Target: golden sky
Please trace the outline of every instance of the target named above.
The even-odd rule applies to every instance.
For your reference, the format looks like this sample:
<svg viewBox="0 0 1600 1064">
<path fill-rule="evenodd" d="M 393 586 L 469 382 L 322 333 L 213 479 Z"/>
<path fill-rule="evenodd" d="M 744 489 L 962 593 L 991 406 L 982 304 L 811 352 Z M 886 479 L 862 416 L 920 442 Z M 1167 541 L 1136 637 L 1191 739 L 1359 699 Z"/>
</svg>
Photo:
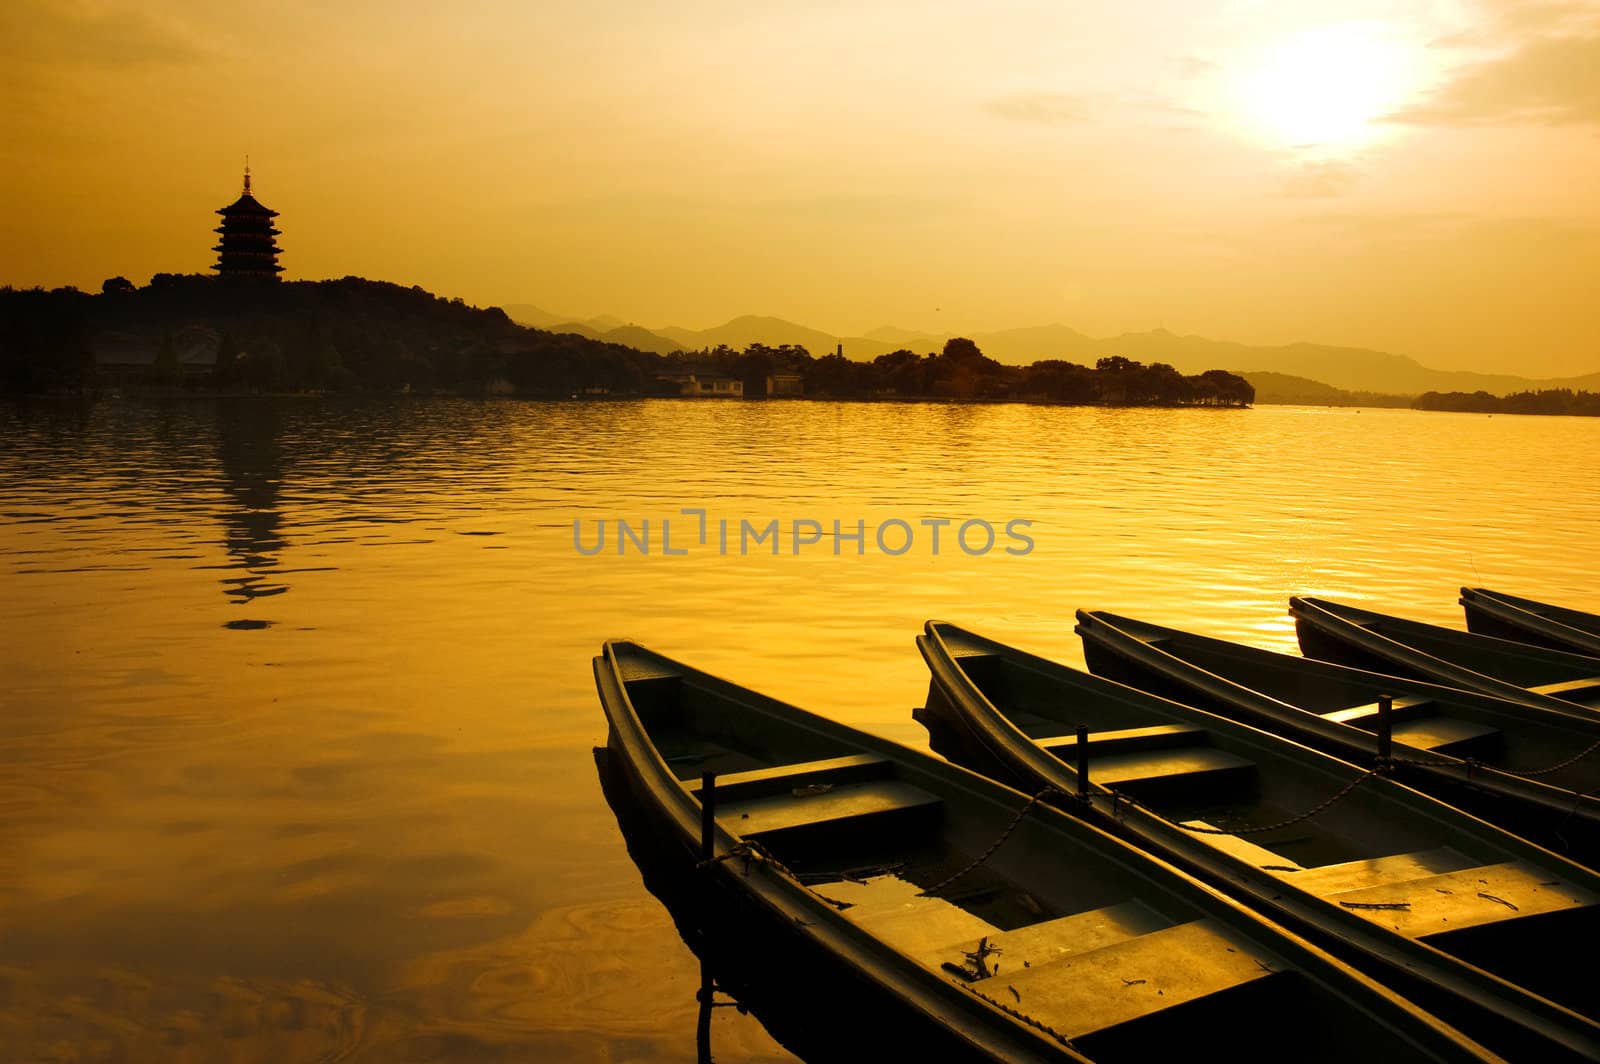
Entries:
<svg viewBox="0 0 1600 1064">
<path fill-rule="evenodd" d="M 216 209 L 234 199 L 248 153 L 259 199 L 279 211 L 287 279 L 361 275 L 421 286 L 478 304 L 532 303 L 574 317 L 608 313 L 649 326 L 707 327 L 743 313 L 773 314 L 846 335 L 889 324 L 948 333 L 1060 322 L 1096 336 L 1158 327 L 1257 344 L 1305 340 L 1381 348 L 1437 366 L 1553 376 L 1600 369 L 1600 1 L 1018 0 L 762 0 L 494 0 L 244 4 L 211 0 L 4 0 L 0 15 L 0 284 L 97 287 L 106 276 L 207 271 Z"/>
</svg>

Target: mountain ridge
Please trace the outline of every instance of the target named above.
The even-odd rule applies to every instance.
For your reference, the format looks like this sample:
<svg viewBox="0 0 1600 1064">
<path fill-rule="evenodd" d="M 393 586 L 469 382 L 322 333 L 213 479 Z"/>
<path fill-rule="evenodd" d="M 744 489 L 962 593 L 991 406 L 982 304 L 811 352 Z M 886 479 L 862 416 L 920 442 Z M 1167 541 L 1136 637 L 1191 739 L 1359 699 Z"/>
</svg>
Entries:
<svg viewBox="0 0 1600 1064">
<path fill-rule="evenodd" d="M 1577 390 L 1600 390 L 1600 371 L 1570 377 L 1531 378 L 1513 374 L 1434 369 L 1408 356 L 1368 348 L 1300 342 L 1278 345 L 1255 345 L 1175 333 L 1162 328 L 1098 339 L 1059 323 L 965 333 L 988 356 L 1006 364 L 1021 365 L 1053 358 L 1092 365 L 1101 358 L 1116 355 L 1147 363 L 1164 362 L 1187 374 L 1222 367 L 1242 375 L 1269 373 L 1300 378 L 1345 391 L 1415 396 L 1428 391 L 1509 393 L 1524 390 L 1567 387 Z M 570 332 L 666 354 L 674 350 L 690 351 L 724 345 L 740 351 L 754 344 L 803 346 L 817 358 L 842 349 L 847 358 L 866 362 L 901 348 L 925 353 L 941 349 L 947 336 L 883 325 L 861 336 L 841 336 L 773 316 L 746 314 L 709 329 L 695 330 L 674 326 L 647 329 L 608 315 L 575 322 L 524 303 L 502 307 L 513 320 L 539 328 Z"/>
</svg>

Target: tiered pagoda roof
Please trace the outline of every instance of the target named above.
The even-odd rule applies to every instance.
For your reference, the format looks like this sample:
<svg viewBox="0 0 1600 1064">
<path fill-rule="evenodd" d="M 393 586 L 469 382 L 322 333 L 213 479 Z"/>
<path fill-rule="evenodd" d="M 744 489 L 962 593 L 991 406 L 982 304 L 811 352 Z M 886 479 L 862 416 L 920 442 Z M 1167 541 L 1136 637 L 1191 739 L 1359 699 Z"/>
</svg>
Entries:
<svg viewBox="0 0 1600 1064">
<path fill-rule="evenodd" d="M 213 231 L 221 235 L 221 242 L 213 249 L 219 253 L 218 261 L 213 267 L 221 277 L 231 279 L 275 280 L 283 268 L 276 263 L 280 249 L 274 239 L 281 232 L 273 226 L 272 219 L 279 213 L 264 206 L 252 196 L 250 170 L 246 165 L 242 193 L 237 201 L 215 212 L 223 217 L 223 224 Z"/>
</svg>

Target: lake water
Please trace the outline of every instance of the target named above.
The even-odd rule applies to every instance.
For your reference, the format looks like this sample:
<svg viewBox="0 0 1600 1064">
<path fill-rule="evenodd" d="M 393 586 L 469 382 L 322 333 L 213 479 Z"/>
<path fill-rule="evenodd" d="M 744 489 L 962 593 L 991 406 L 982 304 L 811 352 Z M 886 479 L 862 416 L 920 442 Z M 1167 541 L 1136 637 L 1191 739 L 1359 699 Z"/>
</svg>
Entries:
<svg viewBox="0 0 1600 1064">
<path fill-rule="evenodd" d="M 192 400 L 0 404 L 0 1046 L 15 1060 L 692 1060 L 697 966 L 625 852 L 589 753 L 606 735 L 589 667 L 604 638 L 625 637 L 784 699 L 919 746 L 926 673 L 911 641 L 930 616 L 949 620 L 1080 665 L 1073 610 L 1098 607 L 1281 650 L 1295 649 L 1287 596 L 1310 593 L 1460 627 L 1457 587 L 1478 584 L 1600 612 L 1600 420 L 1277 407 L 1224 411 L 825 403 Z M 752 1019 L 717 1009 L 713 1040 L 719 1061 L 789 1060 Z M 616 549 L 617 520 L 651 527 L 651 554 Z M 995 547 L 969 555 L 953 537 L 975 520 L 995 528 Z M 760 530 L 777 519 L 784 540 L 739 554 L 740 521 Z M 671 520 L 673 556 L 662 555 L 662 520 Z M 966 545 L 984 547 L 983 525 L 970 525 Z"/>
</svg>

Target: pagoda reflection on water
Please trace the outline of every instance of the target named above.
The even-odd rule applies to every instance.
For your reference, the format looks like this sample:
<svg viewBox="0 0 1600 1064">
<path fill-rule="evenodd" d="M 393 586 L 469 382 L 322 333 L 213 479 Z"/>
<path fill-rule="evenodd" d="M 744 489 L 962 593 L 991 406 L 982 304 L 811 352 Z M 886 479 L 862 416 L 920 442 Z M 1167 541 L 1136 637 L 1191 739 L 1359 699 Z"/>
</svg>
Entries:
<svg viewBox="0 0 1600 1064">
<path fill-rule="evenodd" d="M 215 212 L 223 217 L 223 224 L 214 231 L 221 236 L 221 242 L 213 249 L 219 253 L 218 262 L 212 267 L 223 279 L 256 280 L 275 280 L 283 268 L 276 263 L 280 249 L 274 241 L 280 231 L 273 226 L 272 219 L 279 213 L 266 207 L 252 196 L 250 171 L 247 163 L 244 173 L 243 192 L 237 201 Z"/>
</svg>

